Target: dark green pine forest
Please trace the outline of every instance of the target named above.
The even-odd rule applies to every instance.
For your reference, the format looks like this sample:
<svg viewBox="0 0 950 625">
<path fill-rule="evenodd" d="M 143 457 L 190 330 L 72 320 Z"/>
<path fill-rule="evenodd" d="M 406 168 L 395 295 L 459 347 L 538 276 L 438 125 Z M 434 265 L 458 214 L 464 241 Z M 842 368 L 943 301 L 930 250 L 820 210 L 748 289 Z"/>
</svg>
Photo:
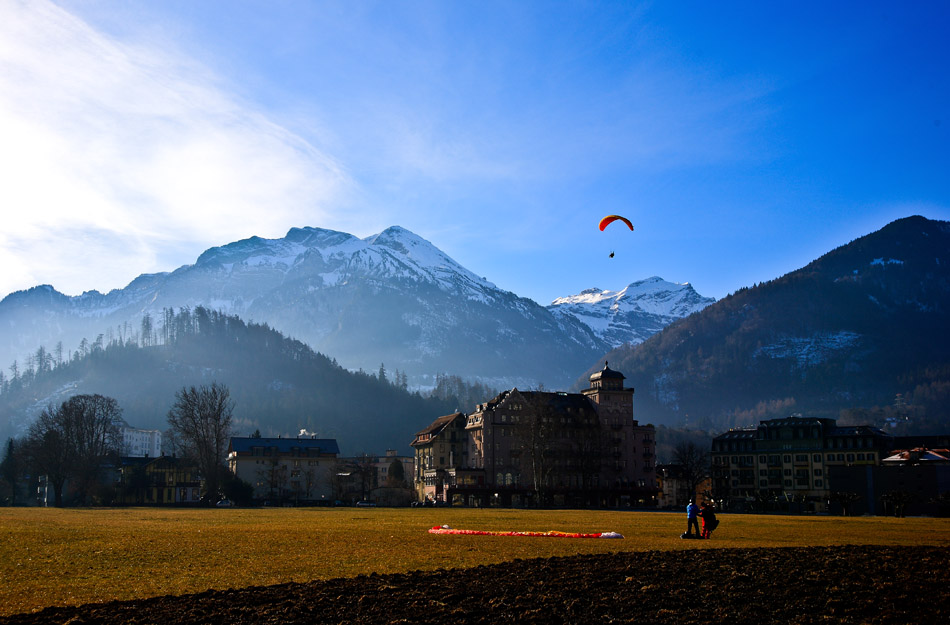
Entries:
<svg viewBox="0 0 950 625">
<path fill-rule="evenodd" d="M 0 375 L 0 436 L 19 436 L 44 406 L 58 404 L 76 394 L 100 394 L 117 399 L 126 422 L 133 427 L 166 430 L 168 412 L 180 388 L 217 383 L 226 385 L 235 403 L 233 426 L 234 435 L 297 436 L 302 429 L 321 438 L 337 438 L 343 454 L 379 453 L 392 448 L 408 454 L 412 437 L 437 417 L 490 398 L 495 391 L 450 375 L 439 375 L 434 388 L 425 392 L 408 391 L 405 376 L 396 366 L 389 371 L 383 363 L 376 372 L 347 371 L 330 358 L 262 324 L 248 323 L 237 317 L 199 307 L 165 311 L 160 321 L 146 316 L 135 332 L 115 332 L 112 339 L 83 340 L 78 349 L 64 358 L 61 346 L 51 352 L 41 347 L 27 364 L 10 366 L 10 375 Z"/>
</svg>

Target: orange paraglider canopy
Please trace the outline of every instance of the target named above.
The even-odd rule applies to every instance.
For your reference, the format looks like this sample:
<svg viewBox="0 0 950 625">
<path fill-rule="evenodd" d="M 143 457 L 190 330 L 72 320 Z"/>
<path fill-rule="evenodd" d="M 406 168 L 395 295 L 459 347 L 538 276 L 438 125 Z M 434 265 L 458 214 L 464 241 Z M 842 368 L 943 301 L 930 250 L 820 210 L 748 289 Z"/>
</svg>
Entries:
<svg viewBox="0 0 950 625">
<path fill-rule="evenodd" d="M 634 226 L 632 224 L 627 218 L 617 215 L 608 215 L 601 220 L 599 224 L 599 230 L 604 231 L 607 226 L 615 221 L 619 220 L 626 224 L 632 232 L 634 230 Z"/>
</svg>

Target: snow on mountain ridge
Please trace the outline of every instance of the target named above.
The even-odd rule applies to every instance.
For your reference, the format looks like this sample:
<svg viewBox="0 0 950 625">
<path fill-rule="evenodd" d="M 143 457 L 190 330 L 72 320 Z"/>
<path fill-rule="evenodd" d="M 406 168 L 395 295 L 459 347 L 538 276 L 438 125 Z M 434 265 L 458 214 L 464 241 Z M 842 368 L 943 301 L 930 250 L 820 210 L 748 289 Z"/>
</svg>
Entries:
<svg viewBox="0 0 950 625">
<path fill-rule="evenodd" d="M 627 343 L 634 344 L 641 342 L 673 321 L 698 311 L 716 300 L 700 296 L 689 283 L 679 284 L 668 282 L 656 276 L 630 284 L 620 291 L 603 290 L 598 288 L 586 289 L 579 294 L 555 299 L 547 308 L 558 315 L 570 315 L 589 327 L 596 335 L 616 346 Z"/>
<path fill-rule="evenodd" d="M 689 283 L 679 284 L 668 282 L 659 277 L 653 276 L 630 284 L 620 291 L 602 290 L 598 288 L 587 289 L 576 295 L 561 297 L 554 300 L 550 306 L 568 306 L 576 304 L 601 307 L 605 305 L 615 310 L 636 310 L 663 315 L 675 315 L 677 306 L 692 299 L 691 295 L 702 298 L 696 294 Z"/>
<path fill-rule="evenodd" d="M 389 250 L 393 250 L 418 272 L 428 276 L 443 287 L 457 286 L 456 282 L 445 278 L 453 276 L 461 276 L 472 288 L 497 290 L 494 284 L 477 276 L 473 273 L 460 265 L 439 249 L 417 235 L 399 226 L 392 226 L 378 234 L 364 239 L 368 244 Z"/>
<path fill-rule="evenodd" d="M 218 267 L 229 274 L 245 271 L 270 270 L 288 275 L 292 272 L 306 273 L 317 278 L 325 287 L 338 285 L 357 275 L 374 279 L 401 279 L 430 283 L 445 291 L 457 293 L 469 299 L 487 301 L 491 299 L 489 293 L 499 290 L 495 285 L 467 270 L 426 240 L 399 226 L 392 226 L 379 233 L 362 239 L 346 233 L 313 227 L 291 228 L 283 239 L 268 239 L 253 237 L 208 250 L 201 254 L 193 267 Z"/>
</svg>

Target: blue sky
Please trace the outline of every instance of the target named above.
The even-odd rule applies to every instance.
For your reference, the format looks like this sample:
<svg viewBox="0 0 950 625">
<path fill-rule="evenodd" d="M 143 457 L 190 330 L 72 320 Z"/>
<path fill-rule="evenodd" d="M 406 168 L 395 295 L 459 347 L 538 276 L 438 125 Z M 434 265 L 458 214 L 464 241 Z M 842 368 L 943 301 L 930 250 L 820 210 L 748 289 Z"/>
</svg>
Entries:
<svg viewBox="0 0 950 625">
<path fill-rule="evenodd" d="M 691 283 L 703 295 L 717 297 L 799 268 L 825 252 L 908 214 L 950 220 L 950 3 L 887 3 L 400 2 L 32 1 L 0 3 L 0 267 L 0 295 L 45 282 L 68 294 L 123 287 L 136 276 L 192 263 L 204 249 L 250 236 L 281 237 L 293 226 L 325 227 L 365 237 L 397 224 L 423 236 L 472 271 L 504 288 L 542 303 L 592 287 L 615 289 L 650 276 Z M 610 212 L 628 216 L 637 230 L 596 230 L 599 219 Z"/>
</svg>

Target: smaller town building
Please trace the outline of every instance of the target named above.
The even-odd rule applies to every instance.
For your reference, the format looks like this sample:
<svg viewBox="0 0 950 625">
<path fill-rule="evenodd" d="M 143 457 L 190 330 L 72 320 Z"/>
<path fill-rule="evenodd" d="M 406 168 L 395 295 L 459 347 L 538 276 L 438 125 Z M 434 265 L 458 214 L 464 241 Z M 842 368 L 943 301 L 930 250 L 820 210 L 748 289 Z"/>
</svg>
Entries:
<svg viewBox="0 0 950 625">
<path fill-rule="evenodd" d="M 741 509 L 778 507 L 800 511 L 826 511 L 833 493 L 842 489 L 828 474 L 833 467 L 876 467 L 892 447 L 893 438 L 880 429 L 869 426 L 838 426 L 834 419 L 793 417 L 761 421 L 759 426 L 734 429 L 717 436 L 712 443 L 711 458 L 714 498 L 732 509 Z"/>
<path fill-rule="evenodd" d="M 120 428 L 122 443 L 122 455 L 126 457 L 148 457 L 155 458 L 161 456 L 162 450 L 162 432 L 158 430 L 143 429 L 135 428 L 125 425 Z"/>
<path fill-rule="evenodd" d="M 453 482 L 459 477 L 457 469 L 468 465 L 468 443 L 466 437 L 466 414 L 458 412 L 438 418 L 426 428 L 416 433 L 412 445 L 415 451 L 413 467 L 414 484 L 419 501 L 445 501 L 445 484 L 449 482 L 448 476 L 451 472 Z M 484 485 L 484 472 L 474 471 L 464 475 L 461 479 Z"/>
<path fill-rule="evenodd" d="M 912 515 L 931 515 L 950 516 L 950 450 L 943 448 L 914 447 L 903 449 L 894 449 L 881 461 L 880 466 L 866 466 L 844 465 L 831 468 L 830 478 L 836 490 L 852 494 L 848 507 L 848 513 L 858 515 L 862 514 L 899 516 Z M 832 513 L 841 511 L 841 503 L 831 500 Z"/>
<path fill-rule="evenodd" d="M 657 465 L 656 470 L 658 494 L 657 499 L 657 508 L 685 509 L 690 500 L 700 502 L 707 499 L 712 499 L 712 480 L 708 477 L 699 483 L 693 493 L 690 492 L 689 480 L 684 476 L 683 465 L 673 463 Z"/>
<path fill-rule="evenodd" d="M 276 503 L 311 503 L 321 501 L 332 501 L 333 495 L 332 485 L 339 449 L 335 439 L 318 439 L 314 437 L 280 438 L 244 437 L 231 437 L 228 449 L 227 461 L 229 470 L 239 478 L 252 485 L 254 499 L 263 502 Z"/>
<path fill-rule="evenodd" d="M 159 455 L 158 457 L 122 457 L 117 467 L 116 490 L 116 499 L 118 503 L 132 505 L 191 505 L 201 503 L 201 479 L 197 467 L 178 457 Z"/>
<path fill-rule="evenodd" d="M 383 455 L 362 454 L 357 456 L 339 458 L 336 466 L 333 489 L 334 499 L 349 504 L 365 501 L 387 506 L 406 506 L 416 499 L 412 485 L 414 472 L 414 457 L 399 455 L 398 451 L 390 449 Z"/>
</svg>

